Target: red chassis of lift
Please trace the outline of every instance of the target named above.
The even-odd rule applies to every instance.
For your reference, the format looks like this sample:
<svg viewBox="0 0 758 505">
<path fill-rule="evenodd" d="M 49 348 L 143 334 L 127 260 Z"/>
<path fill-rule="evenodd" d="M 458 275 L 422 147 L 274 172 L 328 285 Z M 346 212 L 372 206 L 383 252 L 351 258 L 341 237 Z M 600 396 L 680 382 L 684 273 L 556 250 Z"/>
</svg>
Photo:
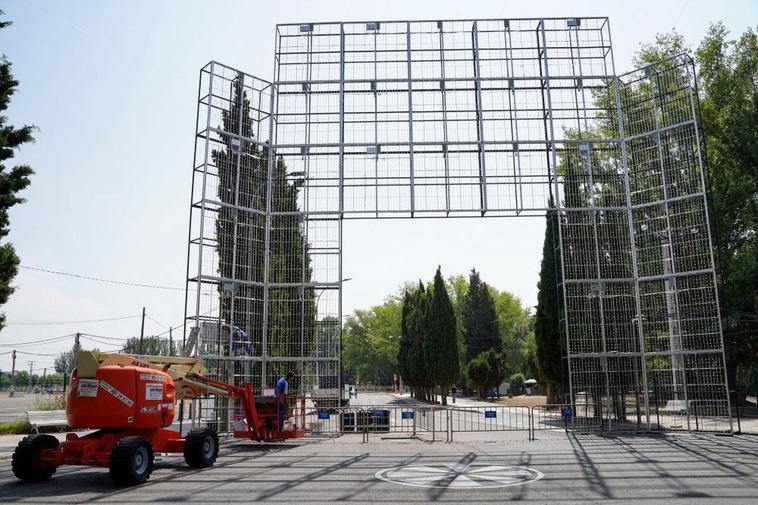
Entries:
<svg viewBox="0 0 758 505">
<path fill-rule="evenodd" d="M 58 447 L 43 450 L 40 454 L 40 463 L 51 466 L 70 465 L 84 465 L 109 467 L 112 450 L 118 440 L 131 436 L 139 436 L 148 440 L 156 453 L 184 453 L 185 441 L 178 432 L 166 428 L 141 430 L 131 429 L 106 429 L 98 430 L 81 437 L 74 433 L 67 433 L 65 442 Z M 286 415 L 278 416 L 281 400 L 276 399 L 275 409 L 259 413 L 251 386 L 247 384 L 241 387 L 235 386 L 202 376 L 197 375 L 193 378 L 216 388 L 226 390 L 228 396 L 239 400 L 244 414 L 244 423 L 247 429 L 234 431 L 234 437 L 267 442 L 304 437 L 303 414 L 289 430 L 280 429 L 280 424 L 291 415 L 291 409 L 287 406 Z M 304 413 L 304 398 L 300 398 L 300 412 Z M 235 427 L 241 425 L 235 421 Z"/>
<path fill-rule="evenodd" d="M 112 452 L 115 445 L 120 439 L 130 436 L 139 436 L 148 440 L 156 453 L 184 453 L 185 440 L 179 437 L 178 432 L 166 429 L 147 430 L 99 430 L 81 437 L 74 433 L 67 433 L 65 441 L 57 448 L 43 450 L 40 454 L 40 463 L 51 466 L 70 465 L 85 465 L 103 467 L 109 467 Z"/>
</svg>

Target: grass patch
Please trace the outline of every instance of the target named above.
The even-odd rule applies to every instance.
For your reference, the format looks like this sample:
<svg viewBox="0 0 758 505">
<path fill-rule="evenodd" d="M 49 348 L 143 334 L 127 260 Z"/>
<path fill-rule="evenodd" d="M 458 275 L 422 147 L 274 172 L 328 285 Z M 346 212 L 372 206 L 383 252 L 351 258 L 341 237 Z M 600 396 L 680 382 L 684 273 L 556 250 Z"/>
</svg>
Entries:
<svg viewBox="0 0 758 505">
<path fill-rule="evenodd" d="M 0 435 L 13 434 L 27 434 L 31 432 L 31 426 L 28 419 L 20 419 L 22 420 L 12 421 L 13 422 L 0 423 Z"/>
<path fill-rule="evenodd" d="M 60 410 L 66 410 L 66 401 L 65 396 L 61 395 L 46 397 L 40 397 L 36 399 L 34 404 L 34 408 L 29 410 L 47 411 Z"/>
</svg>

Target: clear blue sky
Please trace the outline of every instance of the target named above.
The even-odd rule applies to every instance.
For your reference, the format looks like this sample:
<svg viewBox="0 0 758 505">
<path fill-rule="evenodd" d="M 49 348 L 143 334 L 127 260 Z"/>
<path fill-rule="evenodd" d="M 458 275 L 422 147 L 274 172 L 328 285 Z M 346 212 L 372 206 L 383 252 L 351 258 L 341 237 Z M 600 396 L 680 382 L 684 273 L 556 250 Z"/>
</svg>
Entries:
<svg viewBox="0 0 758 505">
<path fill-rule="evenodd" d="M 652 41 L 657 33 L 676 27 L 693 46 L 703 37 L 710 21 L 722 20 L 735 35 L 758 21 L 758 1 L 636 1 L 632 2 L 407 0 L 266 2 L 216 1 L 3 1 L 2 8 L 14 25 L 0 32 L 0 49 L 12 62 L 20 87 L 7 114 L 13 124 L 37 124 L 36 144 L 23 147 L 15 161 L 29 163 L 36 171 L 24 205 L 11 211 L 11 237 L 23 264 L 95 276 L 183 287 L 198 69 L 212 58 L 267 79 L 271 76 L 274 25 L 279 22 L 354 20 L 579 16 L 609 16 L 618 71 L 627 70 L 640 43 Z M 353 221 L 345 224 L 345 276 L 353 279 L 344 287 L 345 312 L 375 304 L 405 280 L 431 278 L 438 263 L 446 274 L 465 273 L 475 265 L 489 283 L 517 294 L 527 305 L 534 305 L 544 223 L 542 219 L 490 219 L 480 220 Z M 15 283 L 19 288 L 4 308 L 9 322 L 86 320 L 137 315 L 144 304 L 155 321 L 146 322 L 146 334 L 157 333 L 182 322 L 184 293 L 114 286 L 22 270 Z M 139 334 L 139 317 L 112 322 L 33 326 L 12 324 L 0 333 L 0 344 L 53 337 L 77 331 L 123 338 Z M 51 366 L 54 357 L 20 355 L 16 367 L 28 370 L 28 359 L 36 359 L 36 367 Z M 53 354 L 70 347 L 72 339 L 26 350 Z M 10 356 L 0 356 L 0 369 L 10 369 Z"/>
</svg>

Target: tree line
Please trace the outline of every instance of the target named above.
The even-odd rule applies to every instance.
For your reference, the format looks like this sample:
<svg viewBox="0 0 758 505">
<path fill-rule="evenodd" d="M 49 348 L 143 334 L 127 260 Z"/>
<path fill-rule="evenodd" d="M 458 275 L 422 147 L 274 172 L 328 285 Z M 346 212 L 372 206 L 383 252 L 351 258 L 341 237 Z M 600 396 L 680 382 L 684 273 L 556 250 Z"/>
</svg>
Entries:
<svg viewBox="0 0 758 505">
<path fill-rule="evenodd" d="M 533 377 L 536 373 L 536 347 L 533 328 L 533 316 L 517 297 L 506 291 L 500 291 L 482 281 L 479 272 L 472 270 L 468 276 L 456 275 L 444 279 L 439 268 L 432 282 L 406 283 L 399 291 L 388 296 L 383 303 L 366 310 L 357 310 L 346 319 L 343 334 L 345 380 L 349 383 L 391 384 L 393 373 L 399 373 L 404 384 L 412 389 L 414 396 L 432 401 L 434 391 L 440 390 L 443 403 L 451 386 L 481 394 L 497 386 L 512 376 L 518 387 L 526 376 Z"/>
</svg>

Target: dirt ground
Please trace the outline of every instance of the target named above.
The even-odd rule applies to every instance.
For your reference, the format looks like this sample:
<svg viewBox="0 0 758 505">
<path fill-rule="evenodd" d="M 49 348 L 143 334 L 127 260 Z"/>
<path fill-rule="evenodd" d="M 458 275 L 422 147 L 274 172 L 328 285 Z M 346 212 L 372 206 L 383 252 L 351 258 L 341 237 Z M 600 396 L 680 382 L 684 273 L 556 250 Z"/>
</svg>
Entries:
<svg viewBox="0 0 758 505">
<path fill-rule="evenodd" d="M 501 399 L 494 400 L 494 403 L 509 406 L 524 406 L 545 405 L 547 400 L 545 395 L 533 395 L 529 396 L 525 395 L 510 398 L 506 396 L 499 398 Z"/>
</svg>

